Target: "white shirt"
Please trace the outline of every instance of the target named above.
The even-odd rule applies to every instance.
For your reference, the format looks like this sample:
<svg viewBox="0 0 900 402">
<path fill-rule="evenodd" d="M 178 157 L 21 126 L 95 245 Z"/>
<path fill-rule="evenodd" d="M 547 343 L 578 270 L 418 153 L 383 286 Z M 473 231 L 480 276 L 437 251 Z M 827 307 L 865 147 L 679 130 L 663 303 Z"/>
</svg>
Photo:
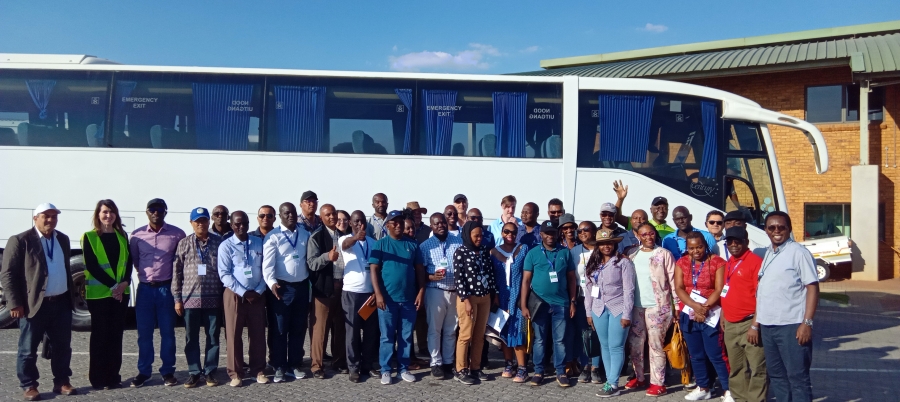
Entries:
<svg viewBox="0 0 900 402">
<path fill-rule="evenodd" d="M 571 257 L 575 260 L 577 275 L 579 279 L 579 285 L 582 289 L 582 293 L 586 292 L 586 265 L 593 251 L 589 249 L 585 248 L 583 244 L 579 244 L 570 250 Z"/>
<path fill-rule="evenodd" d="M 282 226 L 275 228 L 266 235 L 263 246 L 263 276 L 267 285 L 271 288 L 279 280 L 291 282 L 300 282 L 308 278 L 309 274 L 306 257 L 307 245 L 310 235 L 303 226 L 298 224 L 293 232 Z"/>
<path fill-rule="evenodd" d="M 65 266 L 65 257 L 57 236 L 57 232 L 53 230 L 52 240 L 44 237 L 35 226 L 35 230 L 40 239 L 48 269 L 48 274 L 44 297 L 56 296 L 67 292 L 67 282 Z M 50 249 L 52 242 L 52 252 Z M 54 258 L 51 259 L 51 253 Z"/>
<path fill-rule="evenodd" d="M 367 235 L 365 245 L 358 241 L 349 249 L 342 249 L 341 252 L 344 262 L 343 291 L 358 293 L 371 293 L 374 291 L 371 283 L 368 258 L 376 241 Z M 343 244 L 344 240 L 354 236 L 351 234 L 339 237 L 338 244 Z"/>
</svg>

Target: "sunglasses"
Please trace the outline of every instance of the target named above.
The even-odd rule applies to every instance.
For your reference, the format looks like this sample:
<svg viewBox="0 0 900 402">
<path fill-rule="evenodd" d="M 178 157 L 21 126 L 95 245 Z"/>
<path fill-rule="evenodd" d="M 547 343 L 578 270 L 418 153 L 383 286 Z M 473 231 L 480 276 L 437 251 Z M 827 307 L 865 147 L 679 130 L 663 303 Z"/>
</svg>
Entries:
<svg viewBox="0 0 900 402">
<path fill-rule="evenodd" d="M 470 216 L 469 215 L 468 220 L 479 222 L 483 219 L 482 218 L 481 216 Z"/>
<path fill-rule="evenodd" d="M 592 229 L 588 228 L 577 229 L 577 233 L 591 233 L 592 231 Z"/>
<path fill-rule="evenodd" d="M 258 217 L 260 219 L 266 219 L 266 218 L 270 219 L 274 219 L 275 214 L 259 214 Z"/>
<path fill-rule="evenodd" d="M 503 234 L 505 235 L 512 234 L 516 234 L 519 232 L 516 230 L 511 230 L 505 229 L 507 230 L 503 230 Z"/>
<path fill-rule="evenodd" d="M 727 238 L 726 240 L 725 238 L 726 245 L 739 244 L 743 244 L 744 240 L 743 239 L 733 238 Z"/>
<path fill-rule="evenodd" d="M 769 231 L 772 232 L 780 231 L 784 231 L 788 229 L 788 227 L 784 225 L 770 225 L 765 228 Z"/>
<path fill-rule="evenodd" d="M 216 216 L 225 216 L 228 214 L 221 212 L 215 212 L 211 215 Z"/>
<path fill-rule="evenodd" d="M 159 208 L 153 207 L 154 208 L 149 208 L 146 210 L 150 213 L 165 213 L 167 209 L 163 208 Z"/>
<path fill-rule="evenodd" d="M 614 217 L 615 215 L 615 213 L 607 212 L 603 212 L 599 215 L 602 217 L 606 216 L 610 217 Z"/>
<path fill-rule="evenodd" d="M 710 220 L 706 222 L 708 223 L 706 224 L 718 226 L 724 225 L 722 224 L 725 222 L 721 221 L 716 221 Z"/>
</svg>

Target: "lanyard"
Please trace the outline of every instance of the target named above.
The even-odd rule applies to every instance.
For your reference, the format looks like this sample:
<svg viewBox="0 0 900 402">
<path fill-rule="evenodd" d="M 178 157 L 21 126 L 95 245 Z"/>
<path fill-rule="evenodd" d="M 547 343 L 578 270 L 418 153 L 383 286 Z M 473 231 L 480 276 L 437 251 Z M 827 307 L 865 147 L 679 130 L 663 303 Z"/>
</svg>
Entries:
<svg viewBox="0 0 900 402">
<path fill-rule="evenodd" d="M 293 241 L 292 241 L 290 236 L 285 235 L 286 238 L 289 244 L 291 245 L 292 249 L 296 250 L 296 246 L 298 242 L 299 238 L 299 231 L 296 227 L 294 233 L 293 237 L 294 237 Z"/>
<path fill-rule="evenodd" d="M 242 242 L 238 243 L 244 248 L 245 256 L 245 263 L 249 265 L 250 263 L 250 252 L 249 247 L 250 249 L 249 241 L 249 237 L 246 243 Z"/>
<path fill-rule="evenodd" d="M 446 261 L 447 258 L 447 256 L 446 254 L 449 247 L 449 245 L 447 241 L 440 243 L 442 252 L 442 255 Z"/>
<path fill-rule="evenodd" d="M 705 261 L 701 263 L 700 270 L 696 271 L 694 269 L 695 265 L 695 261 L 691 263 L 691 269 L 693 285 L 693 289 L 696 289 L 699 277 L 705 265 Z"/>
<path fill-rule="evenodd" d="M 55 248 L 55 233 L 50 235 L 50 239 L 46 241 L 49 243 L 48 249 L 46 251 L 47 256 L 50 261 L 52 262 Z M 43 237 L 42 235 L 42 240 L 47 240 Z"/>
<path fill-rule="evenodd" d="M 550 259 L 547 255 L 546 249 L 545 249 L 542 244 L 541 249 L 541 250 L 545 258 L 550 266 L 551 270 L 555 272 L 555 262 Z M 555 255 L 554 254 L 554 259 L 557 255 L 559 254 Z"/>
<path fill-rule="evenodd" d="M 204 263 L 206 261 L 206 257 L 208 254 L 208 248 L 209 250 L 208 241 L 207 239 L 207 243 L 205 247 L 201 247 L 198 239 L 195 236 L 195 246 L 197 250 L 199 258 L 200 258 L 200 263 Z"/>
<path fill-rule="evenodd" d="M 364 264 L 368 262 L 369 256 L 369 248 L 366 240 L 361 241 L 363 242 L 357 241 L 357 245 L 363 253 L 363 255 L 366 261 Z M 366 245 L 364 248 L 361 244 L 361 243 Z"/>
<path fill-rule="evenodd" d="M 730 279 L 743 261 L 744 260 L 739 260 L 733 267 L 729 269 L 728 274 L 726 278 L 726 286 L 729 282 L 730 284 Z"/>
</svg>

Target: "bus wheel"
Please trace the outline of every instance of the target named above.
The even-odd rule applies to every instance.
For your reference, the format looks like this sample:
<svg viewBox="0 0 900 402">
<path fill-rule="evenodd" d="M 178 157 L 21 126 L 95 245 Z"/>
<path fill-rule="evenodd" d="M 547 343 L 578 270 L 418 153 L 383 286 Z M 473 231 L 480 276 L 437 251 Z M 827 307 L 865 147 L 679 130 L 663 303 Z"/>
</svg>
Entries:
<svg viewBox="0 0 900 402">
<path fill-rule="evenodd" d="M 1 285 L 0 287 L 0 328 L 5 328 L 13 325 L 17 320 L 11 317 L 9 309 L 7 307 L 6 301 L 3 297 L 3 290 Z M 2 251 L 0 251 L 0 261 L 2 261 Z"/>
<path fill-rule="evenodd" d="M 821 261 L 817 261 L 816 269 L 817 273 L 818 281 L 823 282 L 827 281 L 830 277 L 830 269 L 829 264 Z"/>
<path fill-rule="evenodd" d="M 91 331 L 91 316 L 85 298 L 85 285 L 86 283 L 84 273 L 85 267 L 82 255 L 77 255 L 70 258 L 70 267 L 72 274 L 72 279 L 74 288 L 73 291 L 75 295 L 75 303 L 73 311 L 72 329 L 76 331 Z"/>
</svg>

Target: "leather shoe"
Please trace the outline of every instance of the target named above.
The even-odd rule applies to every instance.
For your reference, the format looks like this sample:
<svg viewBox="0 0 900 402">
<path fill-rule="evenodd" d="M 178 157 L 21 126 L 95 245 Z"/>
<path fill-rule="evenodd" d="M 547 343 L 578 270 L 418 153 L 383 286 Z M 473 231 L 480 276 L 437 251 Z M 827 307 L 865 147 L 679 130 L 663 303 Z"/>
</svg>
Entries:
<svg viewBox="0 0 900 402">
<path fill-rule="evenodd" d="M 40 394 L 36 387 L 31 387 L 25 391 L 23 396 L 24 400 L 29 401 L 36 401 L 41 399 L 41 398 Z"/>
<path fill-rule="evenodd" d="M 53 387 L 53 392 L 58 394 L 67 395 L 72 395 L 77 394 L 77 389 L 76 389 L 68 383 L 66 383 L 61 385 Z"/>
</svg>

